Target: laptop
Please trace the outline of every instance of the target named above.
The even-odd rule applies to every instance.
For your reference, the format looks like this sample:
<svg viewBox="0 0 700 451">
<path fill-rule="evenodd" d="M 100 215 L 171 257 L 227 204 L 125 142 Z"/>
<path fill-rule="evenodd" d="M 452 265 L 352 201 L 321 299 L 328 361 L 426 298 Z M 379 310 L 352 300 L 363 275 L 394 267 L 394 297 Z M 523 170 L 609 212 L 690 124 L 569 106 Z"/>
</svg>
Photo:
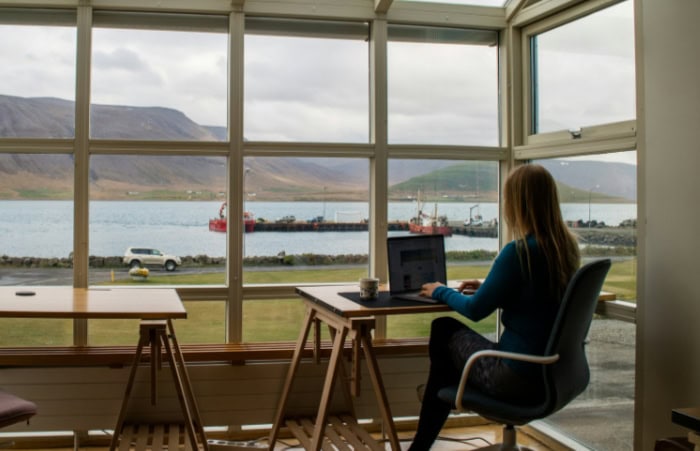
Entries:
<svg viewBox="0 0 700 451">
<path fill-rule="evenodd" d="M 446 265 L 443 235 L 411 235 L 405 236 L 389 237 L 387 241 L 389 272 L 389 285 L 391 298 L 396 299 L 416 301 L 430 303 L 437 303 L 438 301 L 420 295 L 420 291 L 423 284 L 437 281 L 446 284 Z"/>
</svg>

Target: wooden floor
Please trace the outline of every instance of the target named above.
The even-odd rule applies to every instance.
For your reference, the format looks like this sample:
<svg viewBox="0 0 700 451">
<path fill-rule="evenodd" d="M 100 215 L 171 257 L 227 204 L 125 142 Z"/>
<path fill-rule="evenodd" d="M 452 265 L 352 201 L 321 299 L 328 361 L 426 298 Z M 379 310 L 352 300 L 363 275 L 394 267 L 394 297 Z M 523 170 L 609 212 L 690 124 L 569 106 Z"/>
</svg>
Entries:
<svg viewBox="0 0 700 451">
<path fill-rule="evenodd" d="M 479 426 L 457 427 L 447 428 L 442 431 L 440 438 L 430 450 L 434 451 L 471 450 L 501 441 L 501 425 L 481 425 Z M 550 451 L 559 449 L 550 447 L 530 436 L 525 432 L 518 429 L 518 443 L 537 451 Z M 41 447 L 33 447 L 25 443 L 17 443 L 16 449 L 21 449 L 29 451 L 74 451 L 74 447 L 67 447 L 63 446 L 53 447 L 44 443 Z M 275 450 L 280 451 L 302 449 L 294 438 L 282 438 L 276 443 Z M 415 431 L 399 431 L 399 438 L 402 450 L 406 450 L 410 444 Z M 92 451 L 107 451 L 109 446 L 92 446 L 86 443 L 86 446 L 80 446 L 79 450 Z M 5 446 L 2 450 L 14 448 L 11 446 Z M 268 444 L 264 439 L 259 443 Z M 372 434 L 376 437 L 381 438 L 376 434 Z M 385 447 L 389 449 L 388 442 Z"/>
<path fill-rule="evenodd" d="M 487 426 L 475 426 L 445 429 L 440 433 L 440 438 L 430 450 L 434 451 L 470 450 L 501 442 L 502 429 L 502 425 L 489 425 Z M 546 446 L 541 442 L 519 430 L 518 433 L 518 444 L 532 449 L 536 451 L 550 451 L 555 449 Z M 399 436 L 401 443 L 402 450 L 407 449 L 413 436 L 413 432 L 400 432 Z"/>
</svg>

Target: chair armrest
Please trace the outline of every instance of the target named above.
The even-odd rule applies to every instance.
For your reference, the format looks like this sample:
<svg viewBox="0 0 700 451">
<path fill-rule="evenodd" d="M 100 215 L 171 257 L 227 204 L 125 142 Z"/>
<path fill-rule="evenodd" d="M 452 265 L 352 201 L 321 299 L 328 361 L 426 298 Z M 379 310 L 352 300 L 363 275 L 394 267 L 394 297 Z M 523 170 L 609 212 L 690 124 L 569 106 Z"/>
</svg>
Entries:
<svg viewBox="0 0 700 451">
<path fill-rule="evenodd" d="M 455 403 L 456 408 L 460 411 L 464 411 L 462 404 L 462 398 L 467 385 L 468 375 L 471 368 L 478 359 L 484 357 L 497 357 L 523 361 L 527 362 L 543 364 L 550 364 L 556 362 L 559 358 L 558 354 L 550 356 L 543 356 L 526 354 L 503 351 L 495 350 L 483 350 L 478 351 L 471 355 L 465 364 L 461 377 L 456 396 Z"/>
</svg>

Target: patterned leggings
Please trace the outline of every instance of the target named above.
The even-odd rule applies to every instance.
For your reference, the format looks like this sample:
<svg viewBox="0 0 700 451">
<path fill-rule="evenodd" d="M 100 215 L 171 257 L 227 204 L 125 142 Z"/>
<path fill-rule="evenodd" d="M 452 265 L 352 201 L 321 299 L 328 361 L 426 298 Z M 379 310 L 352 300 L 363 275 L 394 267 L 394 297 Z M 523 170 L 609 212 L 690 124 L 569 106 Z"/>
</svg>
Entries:
<svg viewBox="0 0 700 451">
<path fill-rule="evenodd" d="M 497 345 L 452 317 L 443 317 L 433 320 L 429 344 L 430 370 L 423 398 L 417 431 L 409 451 L 424 451 L 429 450 L 439 433 L 453 407 L 436 396 L 441 388 L 458 383 L 465 363 L 469 357 L 477 351 L 495 348 Z M 497 398 L 526 402 L 528 396 L 532 395 L 533 389 L 532 384 L 521 378 L 504 362 L 500 358 L 487 357 L 478 359 L 469 374 L 469 384 Z"/>
</svg>

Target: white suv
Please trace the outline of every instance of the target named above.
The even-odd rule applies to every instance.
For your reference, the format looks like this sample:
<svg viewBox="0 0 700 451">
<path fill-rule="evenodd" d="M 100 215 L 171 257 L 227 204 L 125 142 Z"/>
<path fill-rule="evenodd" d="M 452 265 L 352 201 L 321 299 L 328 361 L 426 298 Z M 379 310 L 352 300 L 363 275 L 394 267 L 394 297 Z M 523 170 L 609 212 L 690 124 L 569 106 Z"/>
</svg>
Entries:
<svg viewBox="0 0 700 451">
<path fill-rule="evenodd" d="M 181 264 L 181 259 L 176 256 L 164 254 L 160 251 L 156 249 L 146 248 L 129 247 L 126 251 L 123 260 L 123 262 L 131 268 L 137 267 L 156 266 L 162 267 L 169 271 L 174 271 L 177 266 Z"/>
</svg>

